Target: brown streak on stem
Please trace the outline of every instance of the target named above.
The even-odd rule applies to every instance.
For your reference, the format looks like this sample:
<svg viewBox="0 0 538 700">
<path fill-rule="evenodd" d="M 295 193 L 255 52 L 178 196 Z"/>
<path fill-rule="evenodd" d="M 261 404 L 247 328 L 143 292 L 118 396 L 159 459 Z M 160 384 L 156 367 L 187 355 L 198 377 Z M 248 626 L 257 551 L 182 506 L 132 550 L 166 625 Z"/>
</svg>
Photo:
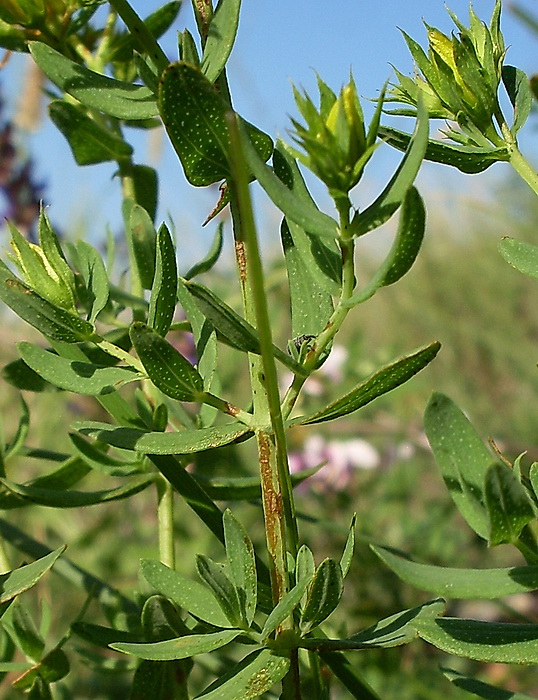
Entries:
<svg viewBox="0 0 538 700">
<path fill-rule="evenodd" d="M 246 283 L 246 259 L 244 242 L 240 240 L 235 240 L 235 249 L 237 262 L 242 283 Z"/>
</svg>

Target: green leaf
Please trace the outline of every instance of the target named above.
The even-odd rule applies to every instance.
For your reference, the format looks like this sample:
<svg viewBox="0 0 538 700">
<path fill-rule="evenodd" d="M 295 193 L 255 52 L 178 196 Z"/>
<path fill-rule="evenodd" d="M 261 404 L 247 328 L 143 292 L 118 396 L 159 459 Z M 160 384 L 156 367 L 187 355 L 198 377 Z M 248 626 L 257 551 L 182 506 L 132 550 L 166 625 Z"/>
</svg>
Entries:
<svg viewBox="0 0 538 700">
<path fill-rule="evenodd" d="M 166 395 L 180 401 L 202 401 L 204 392 L 203 379 L 197 371 L 185 357 L 155 331 L 139 321 L 131 325 L 130 336 L 137 353 L 152 382 Z"/>
<path fill-rule="evenodd" d="M 182 619 L 178 610 L 174 604 L 167 598 L 159 594 L 148 597 L 143 606 L 141 618 L 142 626 L 146 638 L 144 641 L 152 642 L 155 641 L 164 641 L 168 639 L 173 639 L 186 634 L 190 634 L 191 631 Z"/>
<path fill-rule="evenodd" d="M 162 662 L 148 661 L 143 661 L 137 666 L 130 691 L 129 700 L 146 700 L 150 697 L 154 700 L 167 700 L 171 698 L 179 700 L 188 700 L 187 679 L 192 662 L 188 660 L 179 660 L 175 662 L 166 661 Z M 103 664 L 101 656 L 97 663 L 92 663 L 91 668 L 97 671 L 108 671 L 108 666 Z"/>
<path fill-rule="evenodd" d="M 34 683 L 40 681 L 43 685 L 56 682 L 65 677 L 70 672 L 70 665 L 66 655 L 60 648 L 55 648 L 48 653 L 34 666 L 14 681 L 13 687 L 20 689 L 25 689 L 32 688 Z M 49 694 L 41 695 L 35 697 L 44 698 L 53 697 Z M 31 700 L 34 696 L 31 690 L 28 696 Z"/>
<path fill-rule="evenodd" d="M 290 297 L 292 324 L 292 339 L 304 335 L 318 335 L 325 327 L 333 311 L 333 304 L 331 295 L 309 274 L 308 268 L 295 244 L 288 225 L 284 218 L 281 225 L 281 237 L 285 257 Z"/>
<path fill-rule="evenodd" d="M 500 623 L 453 618 L 438 618 L 433 620 L 423 619 L 411 622 L 421 638 L 445 652 L 471 659 L 491 663 L 538 664 L 538 624 L 528 624 Z"/>
<path fill-rule="evenodd" d="M 231 346 L 242 351 L 261 355 L 261 350 L 257 331 L 228 305 L 204 286 L 191 282 L 186 282 L 185 286 L 195 299 L 200 309 L 204 315 Z M 276 358 L 295 373 L 304 374 L 304 369 L 288 355 L 275 345 L 272 346 Z"/>
<path fill-rule="evenodd" d="M 141 564 L 141 571 L 143 576 L 153 588 L 193 616 L 214 626 L 228 628 L 231 624 L 212 594 L 206 586 L 185 577 L 158 561 L 142 559 Z"/>
<path fill-rule="evenodd" d="M 419 252 L 424 237 L 426 218 L 426 213 L 424 205 L 419 193 L 414 187 L 410 187 L 405 196 L 401 209 L 397 233 L 392 246 L 387 256 L 371 281 L 359 292 L 354 294 L 350 299 L 345 302 L 345 306 L 353 306 L 368 299 L 380 288 L 394 283 L 407 273 L 413 264 Z"/>
<path fill-rule="evenodd" d="M 339 563 L 327 557 L 317 568 L 309 588 L 305 605 L 301 613 L 300 626 L 304 635 L 325 620 L 336 608 L 343 594 L 343 576 Z"/>
<path fill-rule="evenodd" d="M 158 201 L 158 175 L 155 169 L 149 166 L 137 164 L 131 167 L 131 175 L 133 182 L 135 196 L 135 200 L 149 215 L 152 221 L 155 220 Z"/>
<path fill-rule="evenodd" d="M 465 676 L 457 671 L 446 668 L 441 668 L 444 675 L 455 686 L 462 689 L 467 692 L 487 700 L 536 700 L 529 696 L 517 692 L 500 689 L 473 678 Z"/>
<path fill-rule="evenodd" d="M 381 546 L 371 546 L 371 548 L 384 563 L 405 582 L 419 589 L 454 599 L 496 599 L 506 596 L 532 591 L 538 589 L 538 566 L 527 566 L 492 569 L 451 568 L 418 563 L 397 555 L 389 549 Z"/>
<path fill-rule="evenodd" d="M 130 248 L 131 248 L 142 287 L 149 290 L 152 288 L 155 271 L 157 236 L 151 217 L 147 211 L 139 204 L 127 200 L 124 204 L 124 212 L 128 214 L 127 241 Z"/>
<path fill-rule="evenodd" d="M 30 415 L 28 406 L 23 397 L 20 397 L 21 412 L 15 433 L 12 440 L 6 445 L 1 445 L 2 457 L 3 461 L 16 455 L 24 449 L 24 444 L 29 431 L 30 423 Z M 2 431 L 0 427 L 0 439 L 3 440 Z"/>
<path fill-rule="evenodd" d="M 445 601 L 438 599 L 407 610 L 401 611 L 382 620 L 362 631 L 344 639 L 332 639 L 307 637 L 301 640 L 300 647 L 322 651 L 339 650 L 358 650 L 370 648 L 389 648 L 409 643 L 416 639 L 419 634 L 416 629 L 416 625 L 423 620 L 428 621 L 437 619 L 444 611 L 446 606 Z"/>
<path fill-rule="evenodd" d="M 41 392 L 45 390 L 48 386 L 47 382 L 41 378 L 38 374 L 29 368 L 22 360 L 18 359 L 6 364 L 1 371 L 1 376 L 3 380 L 16 388 L 26 391 Z"/>
<path fill-rule="evenodd" d="M 523 71 L 513 66 L 503 65 L 502 70 L 502 80 L 514 109 L 514 120 L 511 129 L 512 135 L 515 136 L 526 122 L 530 114 L 533 101 L 533 96 L 528 77 Z"/>
<path fill-rule="evenodd" d="M 53 304 L 42 297 L 10 273 L 8 268 L 0 261 L 0 299 L 5 303 L 19 316 L 46 336 L 53 339 L 71 343 L 80 342 L 91 339 L 94 333 L 93 325 L 70 312 Z"/>
<path fill-rule="evenodd" d="M 257 576 L 254 549 L 252 542 L 246 531 L 228 508 L 223 515 L 225 546 L 228 563 L 229 576 L 236 590 L 240 606 L 241 616 L 250 627 L 256 611 L 257 599 Z"/>
<path fill-rule="evenodd" d="M 356 513 L 355 515 L 354 513 L 350 526 L 348 535 L 341 558 L 340 562 L 343 578 L 345 578 L 350 568 L 354 552 L 355 542 Z"/>
<path fill-rule="evenodd" d="M 109 646 L 114 650 L 133 655 L 139 658 L 150 660 L 162 661 L 186 658 L 213 651 L 226 645 L 244 631 L 237 629 L 231 629 L 213 633 L 187 635 L 174 639 L 151 643 L 114 643 Z"/>
<path fill-rule="evenodd" d="M 175 247 L 167 227 L 164 223 L 160 228 L 157 235 L 157 244 L 155 270 L 148 313 L 148 326 L 157 332 L 160 336 L 165 336 L 169 329 L 173 318 L 177 302 L 177 287 L 178 283 Z"/>
<path fill-rule="evenodd" d="M 513 267 L 521 272 L 534 278 L 538 279 L 538 246 L 506 237 L 499 242 L 499 251 L 503 258 Z"/>
<path fill-rule="evenodd" d="M 44 43 L 36 41 L 29 43 L 29 49 L 35 61 L 49 79 L 61 89 L 75 98 L 86 106 L 94 108 L 108 115 L 119 119 L 136 120 L 143 120 L 156 116 L 158 112 L 154 94 L 146 87 L 113 79 L 90 70 L 79 64 L 72 61 Z"/>
<path fill-rule="evenodd" d="M 263 189 L 276 206 L 287 218 L 296 223 L 310 234 L 335 239 L 338 235 L 337 223 L 334 219 L 320 211 L 313 201 L 306 200 L 303 196 L 291 191 L 259 156 L 244 129 L 240 130 L 245 159 L 250 170 Z"/>
<path fill-rule="evenodd" d="M 262 497 L 260 477 L 206 477 L 196 473 L 194 477 L 199 482 L 210 497 L 218 501 L 223 501 L 256 500 Z M 291 475 L 292 484 L 294 487 L 301 483 L 306 479 L 319 471 L 320 467 L 317 466 Z"/>
<path fill-rule="evenodd" d="M 220 426 L 197 429 L 187 429 L 172 433 L 151 432 L 93 421 L 73 423 L 74 428 L 83 434 L 91 436 L 103 443 L 123 449 L 135 450 L 144 454 L 165 455 L 172 455 L 191 454 L 229 444 L 249 434 L 250 430 L 243 424 L 236 422 Z"/>
<path fill-rule="evenodd" d="M 456 405 L 447 397 L 439 393 L 434 393 L 426 409 L 424 419 L 425 430 L 444 481 L 456 506 L 471 528 L 483 539 L 489 540 L 489 523 L 485 503 L 484 487 L 487 471 L 496 461 L 484 445 L 481 439 L 469 421 Z"/>
<path fill-rule="evenodd" d="M 336 677 L 350 693 L 355 700 L 381 700 L 381 698 L 369 685 L 365 679 L 361 677 L 356 663 L 351 663 L 347 657 L 342 653 L 338 652 L 326 652 L 319 652 L 320 658 L 330 669 Z"/>
<path fill-rule="evenodd" d="M 215 82 L 224 68 L 231 52 L 237 33 L 241 4 L 241 0 L 219 0 L 208 28 L 207 40 L 204 47 L 201 65 L 202 72 L 211 83 Z"/>
<path fill-rule="evenodd" d="M 301 601 L 310 582 L 315 571 L 312 571 L 312 576 L 303 576 L 292 589 L 287 591 L 270 613 L 267 618 L 262 629 L 261 634 L 261 639 L 267 639 L 278 626 L 293 613 Z"/>
<path fill-rule="evenodd" d="M 230 579 L 226 571 L 226 567 L 213 561 L 205 555 L 199 554 L 196 558 L 196 565 L 197 571 L 200 577 L 213 594 L 232 626 L 236 627 L 242 624 L 240 605 L 238 591 Z"/>
<path fill-rule="evenodd" d="M 64 545 L 41 558 L 31 563 L 20 567 L 7 573 L 0 575 L 0 604 L 6 603 L 33 586 L 41 579 L 44 574 L 48 572 L 65 550 L 66 546 Z"/>
<path fill-rule="evenodd" d="M 6 479 L 0 479 L 0 483 L 11 492 L 31 502 L 44 506 L 56 508 L 76 508 L 104 503 L 128 498 L 143 490 L 156 481 L 153 475 L 131 478 L 126 485 L 117 488 L 92 492 L 63 491 L 19 484 Z"/>
<path fill-rule="evenodd" d="M 423 104 L 419 103 L 415 130 L 410 139 L 408 147 L 402 160 L 396 171 L 383 191 L 373 203 L 363 211 L 355 215 L 351 224 L 351 229 L 354 235 L 359 236 L 363 235 L 385 223 L 401 205 L 408 190 L 412 185 L 423 161 L 428 141 L 428 118 L 427 111 Z"/>
<path fill-rule="evenodd" d="M 134 462 L 115 458 L 97 447 L 98 443 L 90 443 L 77 434 L 70 433 L 69 438 L 76 454 L 88 465 L 93 469 L 108 476 L 115 477 L 126 477 L 141 473 L 144 469 L 143 461 Z"/>
<path fill-rule="evenodd" d="M 310 424 L 333 420 L 357 410 L 382 395 L 401 385 L 425 367 L 433 360 L 440 348 L 439 342 L 435 342 L 395 361 L 379 370 L 355 387 L 352 391 L 311 416 L 305 418 L 301 417 L 296 419 L 293 423 Z"/>
<path fill-rule="evenodd" d="M 484 171 L 495 162 L 509 160 L 509 153 L 507 148 L 489 148 L 458 145 L 433 140 L 429 140 L 426 149 L 424 159 L 430 161 L 437 162 L 455 167 L 462 172 L 468 174 L 474 174 Z M 391 127 L 381 126 L 379 132 L 380 137 L 390 145 L 402 151 L 406 151 L 411 139 L 411 135 Z"/>
<path fill-rule="evenodd" d="M 49 383 L 62 389 L 83 395 L 96 396 L 107 394 L 117 391 L 119 387 L 141 377 L 138 373 L 128 368 L 120 367 L 107 367 L 84 362 L 72 361 L 54 354 L 31 343 L 23 342 L 16 344 L 22 359 L 27 365 Z"/>
<path fill-rule="evenodd" d="M 533 520 L 535 516 L 531 501 L 525 488 L 511 469 L 506 464 L 498 463 L 493 465 L 487 470 L 485 482 L 485 504 L 489 518 L 490 530 L 488 544 L 492 546 L 508 543 L 516 544 L 525 525 Z"/>
<path fill-rule="evenodd" d="M 173 146 L 180 158 L 187 179 L 193 186 L 206 186 L 225 179 L 229 177 L 228 151 L 229 147 L 226 114 L 230 109 L 210 82 L 197 67 L 179 61 L 167 67 L 161 78 L 159 93 L 159 111 Z M 254 142 L 253 150 L 265 162 L 272 152 L 272 141 L 268 136 L 249 124 L 245 124 L 245 128 Z"/>
<path fill-rule="evenodd" d="M 285 656 L 278 655 L 267 649 L 250 654 L 223 676 L 196 697 L 205 700 L 249 700 L 259 697 L 264 693 L 269 690 L 286 675 L 290 667 L 290 660 Z"/>
<path fill-rule="evenodd" d="M 224 240 L 223 237 L 223 232 L 224 224 L 222 222 L 218 224 L 214 238 L 210 249 L 205 258 L 191 267 L 183 278 L 187 281 L 201 274 L 203 274 L 211 270 L 218 260 L 221 254 Z"/>
<path fill-rule="evenodd" d="M 49 105 L 49 112 L 51 119 L 67 140 L 75 160 L 79 166 L 94 164 L 108 161 L 112 161 L 131 156 L 133 151 L 132 147 L 112 130 L 88 116 L 85 110 L 80 106 L 60 100 L 54 100 Z"/>
<path fill-rule="evenodd" d="M 78 264 L 78 269 L 81 274 L 85 284 L 87 292 L 88 319 L 92 324 L 98 315 L 105 307 L 108 302 L 110 293 L 107 272 L 103 261 L 96 249 L 84 240 L 78 240 L 75 246 Z"/>
</svg>

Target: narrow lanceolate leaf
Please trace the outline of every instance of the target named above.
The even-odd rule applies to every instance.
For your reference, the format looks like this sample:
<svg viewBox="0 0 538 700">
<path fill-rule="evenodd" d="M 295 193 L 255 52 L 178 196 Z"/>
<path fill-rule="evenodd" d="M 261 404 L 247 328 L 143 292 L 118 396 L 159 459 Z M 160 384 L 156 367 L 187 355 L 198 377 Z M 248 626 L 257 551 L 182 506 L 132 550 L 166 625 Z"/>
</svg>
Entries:
<svg viewBox="0 0 538 700">
<path fill-rule="evenodd" d="M 265 622 L 261 632 L 262 639 L 267 639 L 278 626 L 294 612 L 304 595 L 307 588 L 311 581 L 314 572 L 312 570 L 312 576 L 303 576 L 292 589 L 285 594 L 269 614 Z"/>
<path fill-rule="evenodd" d="M 11 492 L 32 503 L 55 508 L 76 508 L 125 499 L 143 490 L 156 481 L 153 475 L 148 475 L 130 479 L 126 485 L 113 489 L 92 492 L 70 491 L 62 491 L 31 486 L 27 486 L 4 479 L 0 479 L 0 483 Z"/>
<path fill-rule="evenodd" d="M 458 407 L 447 397 L 439 393 L 434 393 L 426 409 L 424 419 L 425 431 L 446 485 L 459 511 L 473 530 L 483 539 L 488 540 L 490 532 L 488 516 L 485 506 L 484 486 L 488 469 L 496 462 L 469 421 Z"/>
<path fill-rule="evenodd" d="M 201 579 L 212 592 L 232 626 L 238 626 L 242 623 L 238 592 L 228 575 L 225 566 L 215 562 L 205 555 L 197 555 L 196 562 L 197 571 Z"/>
<path fill-rule="evenodd" d="M 130 334 L 134 347 L 152 382 L 166 395 L 181 401 L 201 401 L 203 394 L 203 379 L 197 371 L 185 357 L 155 331 L 139 321 L 131 325 Z"/>
<path fill-rule="evenodd" d="M 157 244 L 155 270 L 148 313 L 148 326 L 164 337 L 169 330 L 177 302 L 177 288 L 178 280 L 175 248 L 168 228 L 163 224 L 160 228 L 157 235 Z"/>
<path fill-rule="evenodd" d="M 285 218 L 281 225 L 281 238 L 285 256 L 290 295 L 292 326 L 292 339 L 304 335 L 317 335 L 323 330 L 333 311 L 333 304 L 331 295 L 320 286 L 315 278 L 309 274 L 308 268 L 296 246 Z"/>
<path fill-rule="evenodd" d="M 7 267 L 0 262 L 0 299 L 5 303 L 19 316 L 46 336 L 53 339 L 70 343 L 81 342 L 91 339 L 94 333 L 94 326 L 72 313 L 49 302 L 10 273 Z"/>
<path fill-rule="evenodd" d="M 4 574 L 0 574 L 0 605 L 8 602 L 21 593 L 35 585 L 46 572 L 48 572 L 67 547 L 62 546 L 49 554 L 29 564 Z"/>
<path fill-rule="evenodd" d="M 65 137 L 70 147 L 76 163 L 81 166 L 110 161 L 114 161 L 132 155 L 133 150 L 131 146 L 114 132 L 107 127 L 88 116 L 84 109 L 79 106 L 60 100 L 55 100 L 49 104 L 49 113 L 52 120 Z"/>
<path fill-rule="evenodd" d="M 185 286 L 195 299 L 201 311 L 214 327 L 226 340 L 231 346 L 242 351 L 257 354 L 262 354 L 257 330 L 246 321 L 230 307 L 204 286 L 189 281 Z M 277 346 L 273 345 L 273 351 L 277 359 L 290 369 L 300 374 L 304 373 L 303 368 Z"/>
<path fill-rule="evenodd" d="M 301 614 L 300 624 L 302 632 L 306 633 L 324 621 L 334 610 L 340 601 L 343 591 L 343 578 L 340 564 L 334 560 L 327 558 L 317 568 L 308 591 L 306 602 Z"/>
<path fill-rule="evenodd" d="M 256 651 L 250 654 L 223 676 L 203 691 L 196 699 L 205 700 L 230 700 L 234 699 L 249 700 L 259 697 L 264 693 L 269 690 L 286 675 L 290 667 L 290 659 L 285 656 L 279 655 L 266 648 L 261 651 Z"/>
<path fill-rule="evenodd" d="M 249 627 L 252 622 L 256 610 L 257 598 L 257 581 L 256 564 L 253 544 L 245 529 L 233 515 L 229 509 L 224 512 L 223 519 L 225 545 L 230 578 L 236 589 L 239 601 L 241 614 Z"/>
<path fill-rule="evenodd" d="M 411 623 L 421 638 L 445 652 L 471 659 L 491 663 L 536 664 L 538 660 L 538 624 L 528 624 L 499 623 L 453 618 L 439 618 L 432 620 L 418 620 Z"/>
<path fill-rule="evenodd" d="M 132 252 L 140 280 L 144 289 L 152 289 L 153 281 L 155 272 L 156 244 L 157 235 L 150 214 L 139 204 L 127 200 L 124 204 L 124 213 L 128 214 L 127 240 Z"/>
<path fill-rule="evenodd" d="M 183 61 L 169 65 L 162 75 L 159 91 L 159 111 L 173 146 L 180 159 L 188 181 L 195 186 L 206 186 L 228 178 L 230 174 L 228 159 L 229 144 L 226 114 L 230 109 L 201 70 Z M 272 151 L 272 141 L 268 136 L 248 123 L 244 127 L 254 142 L 253 148 L 263 162 L 268 159 Z"/>
<path fill-rule="evenodd" d="M 354 552 L 355 542 L 356 513 L 354 514 L 350 526 L 348 535 L 340 561 L 340 565 L 343 577 L 345 578 L 350 568 Z"/>
<path fill-rule="evenodd" d="M 174 432 L 148 432 L 138 429 L 122 427 L 100 422 L 87 421 L 73 424 L 74 428 L 83 434 L 91 436 L 103 443 L 120 448 L 138 451 L 144 454 L 169 455 L 191 454 L 226 445 L 236 441 L 248 435 L 250 431 L 246 426 L 238 422 L 220 426 Z"/>
<path fill-rule="evenodd" d="M 35 61 L 49 79 L 65 92 L 74 97 L 86 106 L 94 108 L 108 115 L 119 119 L 134 120 L 143 120 L 156 116 L 158 112 L 154 94 L 146 87 L 116 80 L 94 72 L 77 63 L 72 61 L 44 43 L 35 41 L 29 44 L 30 51 Z"/>
<path fill-rule="evenodd" d="M 485 486 L 485 504 L 489 518 L 490 531 L 488 544 L 492 546 L 508 543 L 516 543 L 524 526 L 535 518 L 533 506 L 525 488 L 509 466 L 498 463 L 491 466 L 486 473 Z"/>
<path fill-rule="evenodd" d="M 529 79 L 523 71 L 513 66 L 504 65 L 502 69 L 502 79 L 508 94 L 514 110 L 514 117 L 511 132 L 515 136 L 526 122 L 530 114 L 533 101 L 533 97 Z"/>
<path fill-rule="evenodd" d="M 437 354 L 440 348 L 440 343 L 435 342 L 409 355 L 405 356 L 377 371 L 347 394 L 315 414 L 306 418 L 298 418 L 295 422 L 302 424 L 311 424 L 335 419 L 357 410 L 382 395 L 401 385 L 429 364 Z"/>
<path fill-rule="evenodd" d="M 47 382 L 64 390 L 84 395 L 97 396 L 117 391 L 120 387 L 141 377 L 136 371 L 126 368 L 101 366 L 86 362 L 73 361 L 51 353 L 44 349 L 27 342 L 20 342 L 17 346 L 22 359 L 26 364 Z"/>
<path fill-rule="evenodd" d="M 538 279 L 538 246 L 506 237 L 499 242 L 499 250 L 503 258 L 514 268 L 525 274 Z"/>
<path fill-rule="evenodd" d="M 181 637 L 164 641 L 149 643 L 114 643 L 110 645 L 112 649 L 135 656 L 142 659 L 158 661 L 168 661 L 176 659 L 182 659 L 213 651 L 226 645 L 243 632 L 239 629 L 232 629 L 214 633 L 188 635 Z"/>
<path fill-rule="evenodd" d="M 201 70 L 210 82 L 214 83 L 224 68 L 232 49 L 236 36 L 238 28 L 241 0 L 220 0 L 215 10 L 208 29 L 208 34 L 202 57 Z"/>
<path fill-rule="evenodd" d="M 221 254 L 224 240 L 223 233 L 224 226 L 223 222 L 220 222 L 217 227 L 213 241 L 210 249 L 206 256 L 200 261 L 192 266 L 184 276 L 185 280 L 189 280 L 212 269 L 218 260 Z"/>
<path fill-rule="evenodd" d="M 195 479 L 199 482 L 210 497 L 218 501 L 226 501 L 253 500 L 261 498 L 261 482 L 259 477 L 213 477 L 209 478 L 196 474 Z M 317 472 L 320 467 L 313 467 L 291 475 L 292 485 L 295 487 L 303 481 Z"/>
<path fill-rule="evenodd" d="M 403 201 L 408 190 L 412 185 L 420 168 L 425 154 L 428 141 L 428 120 L 427 111 L 423 104 L 419 104 L 417 115 L 417 121 L 415 129 L 400 165 L 383 191 L 373 203 L 362 212 L 355 215 L 351 225 L 354 235 L 360 236 L 380 226 L 388 220 L 399 207 Z"/>
<path fill-rule="evenodd" d="M 96 249 L 84 240 L 79 240 L 76 244 L 77 267 L 83 278 L 87 294 L 86 304 L 88 308 L 88 320 L 93 323 L 98 315 L 105 307 L 108 301 L 110 293 L 107 272 L 103 261 Z"/>
<path fill-rule="evenodd" d="M 98 447 L 98 443 L 90 443 L 79 435 L 75 433 L 70 433 L 69 438 L 72 446 L 79 457 L 85 464 L 99 472 L 112 477 L 126 477 L 141 473 L 144 469 L 144 464 L 142 460 L 133 462 L 115 458 Z"/>
<path fill-rule="evenodd" d="M 474 695 L 489 700 L 536 700 L 527 695 L 513 691 L 508 691 L 504 690 L 470 677 L 468 677 L 452 669 L 442 668 L 442 671 L 446 678 L 452 682 L 454 686 Z"/>
<path fill-rule="evenodd" d="M 185 577 L 160 562 L 154 560 L 142 559 L 141 564 L 142 575 L 155 590 L 164 595 L 190 614 L 197 618 L 217 627 L 230 628 L 229 621 L 214 597 L 207 587 L 202 584 Z"/>
<path fill-rule="evenodd" d="M 407 273 L 413 264 L 419 252 L 424 237 L 426 218 L 426 211 L 421 197 L 416 188 L 411 187 L 405 195 L 401 209 L 397 233 L 392 246 L 387 256 L 371 281 L 360 291 L 356 293 L 346 302 L 346 306 L 353 306 L 368 299 L 380 288 L 394 283 Z"/>
<path fill-rule="evenodd" d="M 397 555 L 385 547 L 371 546 L 372 550 L 384 561 L 386 565 L 404 581 L 419 589 L 452 599 L 496 599 L 506 596 L 532 591 L 538 589 L 538 566 L 531 566 L 491 569 L 474 569 L 441 567 L 419 563 Z"/>
<path fill-rule="evenodd" d="M 345 639 L 304 638 L 299 645 L 304 648 L 316 649 L 321 652 L 336 650 L 348 650 L 374 648 L 389 648 L 409 643 L 419 636 L 417 632 L 415 624 L 422 620 L 434 620 L 445 611 L 446 603 L 442 600 L 438 599 L 426 603 L 417 607 L 399 612 L 378 622 L 374 625 Z"/>
<path fill-rule="evenodd" d="M 467 174 L 474 174 L 484 171 L 495 162 L 509 160 L 508 148 L 495 148 L 471 147 L 433 140 L 429 140 L 426 149 L 424 159 L 452 166 Z M 381 126 L 379 132 L 380 137 L 390 145 L 400 150 L 405 151 L 410 143 L 411 135 L 391 127 Z"/>
</svg>

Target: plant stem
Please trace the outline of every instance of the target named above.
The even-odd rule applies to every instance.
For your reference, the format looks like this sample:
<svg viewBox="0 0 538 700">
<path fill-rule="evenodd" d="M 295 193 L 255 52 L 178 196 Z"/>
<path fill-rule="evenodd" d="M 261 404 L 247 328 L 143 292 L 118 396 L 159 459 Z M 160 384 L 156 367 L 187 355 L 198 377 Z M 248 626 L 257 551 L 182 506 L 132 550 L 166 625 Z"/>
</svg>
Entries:
<svg viewBox="0 0 538 700">
<path fill-rule="evenodd" d="M 172 485 L 166 479 L 162 478 L 157 482 L 158 500 L 158 515 L 159 545 L 160 561 L 171 569 L 175 569 L 174 530 L 173 516 L 174 514 L 174 493 Z"/>
<path fill-rule="evenodd" d="M 519 149 L 516 145 L 512 151 L 510 157 L 510 164 L 518 174 L 529 186 L 533 190 L 535 194 L 538 194 L 538 174 L 534 168 L 529 163 L 519 150 Z"/>
<path fill-rule="evenodd" d="M 143 52 L 147 53 L 151 57 L 160 74 L 169 64 L 168 59 L 158 43 L 145 24 L 131 6 L 126 0 L 110 0 L 110 4 L 122 19 L 139 45 Z"/>
<path fill-rule="evenodd" d="M 271 569 L 273 599 L 276 604 L 288 590 L 289 582 L 287 552 L 296 557 L 298 545 L 298 535 L 292 487 L 288 465 L 286 439 L 280 404 L 278 381 L 268 308 L 264 285 L 264 278 L 243 154 L 238 122 L 235 114 L 230 111 L 228 121 L 232 173 L 231 200 L 240 276 L 247 322 L 254 322 L 259 334 L 261 358 L 250 355 L 255 421 L 259 427 L 256 432 L 258 444 L 267 542 L 272 564 Z M 293 628 L 293 621 L 291 617 L 282 624 L 282 629 Z"/>
</svg>

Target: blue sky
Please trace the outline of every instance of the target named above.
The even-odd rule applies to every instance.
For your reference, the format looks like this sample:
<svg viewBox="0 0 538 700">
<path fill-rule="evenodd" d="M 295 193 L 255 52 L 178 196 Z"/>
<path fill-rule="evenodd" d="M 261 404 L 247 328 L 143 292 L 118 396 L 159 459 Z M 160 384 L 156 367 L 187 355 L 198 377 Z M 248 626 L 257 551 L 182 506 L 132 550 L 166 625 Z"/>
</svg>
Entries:
<svg viewBox="0 0 538 700">
<path fill-rule="evenodd" d="M 454 28 L 442 0 L 386 0 L 379 2 L 356 0 L 335 0 L 331 2 L 316 0 L 244 0 L 239 34 L 229 65 L 229 76 L 236 109 L 244 116 L 272 135 L 286 136 L 290 114 L 295 115 L 291 83 L 303 87 L 313 95 L 316 91 L 315 71 L 336 91 L 347 79 L 351 68 L 360 93 L 366 98 L 373 97 L 391 73 L 391 63 L 404 73 L 412 73 L 412 63 L 398 26 L 425 46 L 425 32 L 422 19 L 446 32 Z M 77 168 L 61 135 L 50 124 L 46 124 L 28 139 L 27 146 L 36 161 L 39 174 L 46 186 L 46 201 L 51 205 L 50 216 L 64 231 L 85 227 L 91 238 L 100 239 L 109 224 L 114 231 L 119 225 L 119 183 L 112 179 L 114 167 L 102 165 Z M 195 190 L 184 184 L 181 170 L 165 136 L 159 145 L 135 132 L 130 132 L 138 162 L 155 157 L 161 176 L 161 218 L 172 216 L 179 234 L 188 229 L 189 239 L 197 242 L 185 248 L 185 260 L 191 261 L 205 250 L 213 231 L 201 229 L 200 223 L 215 201 L 213 190 Z M 538 72 L 538 40 L 511 13 L 505 3 L 502 24 L 506 43 L 510 46 L 507 61 L 529 73 Z M 365 204 L 385 182 L 399 157 L 388 147 L 381 147 L 375 156 L 357 195 L 358 205 Z M 468 190 L 470 178 L 430 165 L 419 182 L 425 190 L 445 187 Z M 190 2 L 185 0 L 176 27 L 163 38 L 163 48 L 172 59 L 177 56 L 175 30 L 193 26 Z M 9 97 L 17 98 L 24 62 L 16 57 L 4 71 L 4 85 Z M 466 24 L 469 6 L 467 0 L 450 0 L 449 7 Z M 474 7 L 478 15 L 489 22 L 494 0 L 475 0 Z M 160 4 L 155 0 L 135 0 L 132 5 L 144 17 Z M 538 3 L 534 0 L 519 0 L 520 6 L 538 15 Z M 523 142 L 532 150 L 533 128 Z M 366 100 L 363 105 L 368 116 L 372 111 Z"/>
</svg>

